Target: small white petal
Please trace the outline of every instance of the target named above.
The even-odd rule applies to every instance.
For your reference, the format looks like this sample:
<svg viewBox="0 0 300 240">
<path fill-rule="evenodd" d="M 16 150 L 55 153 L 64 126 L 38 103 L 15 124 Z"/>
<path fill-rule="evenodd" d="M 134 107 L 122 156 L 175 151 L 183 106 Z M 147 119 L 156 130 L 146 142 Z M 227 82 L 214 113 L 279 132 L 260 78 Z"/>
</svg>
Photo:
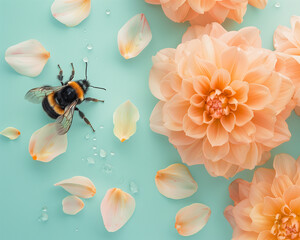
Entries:
<svg viewBox="0 0 300 240">
<path fill-rule="evenodd" d="M 190 205 L 179 210 L 176 216 L 176 220 L 175 227 L 180 235 L 185 236 L 189 236 L 194 234 L 200 231 L 206 224 L 211 214 L 211 211 L 209 207 L 205 205 L 199 203 L 195 203 Z"/>
<path fill-rule="evenodd" d="M 118 44 L 120 53 L 125 59 L 129 59 L 137 56 L 150 42 L 152 38 L 152 35 L 149 24 L 144 14 L 138 14 L 132 18 L 119 30 L 118 37 Z"/>
<path fill-rule="evenodd" d="M 117 188 L 113 188 L 108 190 L 101 204 L 101 212 L 104 224 L 106 229 L 110 232 L 114 232 L 118 230 L 125 225 L 128 220 L 130 219 L 134 212 L 135 208 L 135 201 L 133 197 L 129 194 Z"/>
<path fill-rule="evenodd" d="M 67 148 L 67 135 L 58 135 L 57 132 L 55 123 L 50 123 L 41 128 L 35 132 L 33 134 L 30 140 L 29 147 L 29 152 L 33 159 L 36 160 L 44 162 L 48 162 L 52 160 L 56 157 L 65 152 Z"/>
<path fill-rule="evenodd" d="M 115 111 L 113 116 L 114 130 L 114 135 L 118 138 L 119 138 L 121 142 L 123 142 L 131 137 L 136 131 L 136 123 L 139 119 L 139 112 L 135 105 L 133 104 L 132 104 L 129 100 L 119 106 Z"/>
<path fill-rule="evenodd" d="M 11 127 L 9 127 L 5 129 L 1 132 L 0 133 L 2 135 L 12 140 L 13 140 L 17 139 L 20 135 L 21 134 L 19 130 L 15 128 Z"/>
<path fill-rule="evenodd" d="M 74 215 L 81 211 L 84 207 L 84 203 L 81 199 L 76 196 L 69 196 L 65 198 L 64 198 L 62 202 L 63 208 L 63 212 L 70 215 Z"/>
<path fill-rule="evenodd" d="M 25 41 L 10 47 L 6 50 L 5 57 L 6 62 L 17 72 L 23 75 L 31 77 L 35 77 L 39 75 L 42 71 L 45 65 L 50 57 L 50 53 L 45 49 L 39 41 L 33 39 L 31 40 Z"/>
<path fill-rule="evenodd" d="M 53 4 L 52 3 L 51 11 L 54 18 L 55 18 L 62 23 L 69 27 L 71 27 L 75 26 L 79 24 L 85 19 L 89 16 L 91 8 L 91 1 L 89 0 L 55 0 Z"/>
<path fill-rule="evenodd" d="M 71 194 L 82 198 L 90 198 L 94 196 L 96 192 L 96 189 L 92 181 L 88 178 L 81 176 L 76 176 L 69 179 L 64 180 L 55 184 L 55 186 L 60 186 L 62 187 Z"/>
<path fill-rule="evenodd" d="M 168 167 L 157 172 L 157 174 L 155 178 L 155 182 L 158 189 L 161 194 L 169 198 L 174 199 L 181 199 L 186 198 L 194 194 L 197 190 L 198 186 L 191 174 L 189 170 L 185 165 L 181 164 L 173 164 Z"/>
</svg>

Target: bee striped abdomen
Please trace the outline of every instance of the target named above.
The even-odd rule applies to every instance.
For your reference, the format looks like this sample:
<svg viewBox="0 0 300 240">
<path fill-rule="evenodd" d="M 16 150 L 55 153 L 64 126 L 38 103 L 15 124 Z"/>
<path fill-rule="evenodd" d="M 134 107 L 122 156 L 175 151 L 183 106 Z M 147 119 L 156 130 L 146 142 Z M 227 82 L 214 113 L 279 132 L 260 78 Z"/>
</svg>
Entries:
<svg viewBox="0 0 300 240">
<path fill-rule="evenodd" d="M 45 97 L 42 103 L 43 108 L 45 112 L 49 115 L 49 117 L 56 119 L 57 118 L 61 115 L 64 114 L 64 110 L 57 104 L 54 97 L 54 93 L 52 93 Z"/>
</svg>

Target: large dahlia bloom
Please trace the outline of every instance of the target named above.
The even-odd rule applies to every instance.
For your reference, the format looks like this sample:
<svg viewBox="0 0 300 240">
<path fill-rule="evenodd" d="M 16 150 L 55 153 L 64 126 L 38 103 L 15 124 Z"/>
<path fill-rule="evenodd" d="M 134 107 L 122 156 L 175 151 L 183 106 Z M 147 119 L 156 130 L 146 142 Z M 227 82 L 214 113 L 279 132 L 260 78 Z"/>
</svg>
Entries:
<svg viewBox="0 0 300 240">
<path fill-rule="evenodd" d="M 162 49 L 153 59 L 153 66 L 150 73 L 149 83 L 152 94 L 160 100 L 153 110 L 150 120 L 150 125 L 153 131 L 168 136 L 169 140 L 177 149 L 183 161 L 189 165 L 204 164 L 209 173 L 213 176 L 231 177 L 243 169 L 252 169 L 268 160 L 271 149 L 290 139 L 290 133 L 285 120 L 290 112 L 286 108 L 294 92 L 294 86 L 290 79 L 275 71 L 275 67 L 277 60 L 274 52 L 261 48 L 261 40 L 259 36 L 259 30 L 253 27 L 248 27 L 236 32 L 227 32 L 220 24 L 214 23 L 205 27 L 196 26 L 189 28 L 183 37 L 183 42 L 175 49 Z"/>
<path fill-rule="evenodd" d="M 300 17 L 294 15 L 291 19 L 291 24 L 292 28 L 290 29 L 284 26 L 279 26 L 276 30 L 274 34 L 274 46 L 276 50 L 278 56 L 278 60 L 277 69 L 282 72 L 286 75 L 290 77 L 296 87 L 295 95 L 294 95 L 292 104 L 296 105 L 295 108 L 295 112 L 300 116 Z"/>
<path fill-rule="evenodd" d="M 167 17 L 173 21 L 178 22 L 182 22 L 189 21 L 193 24 L 199 24 L 204 25 L 211 22 L 216 22 L 223 23 L 227 17 L 239 23 L 243 22 L 243 16 L 245 15 L 247 8 L 248 0 L 144 0 L 148 3 L 153 4 L 157 4 L 161 5 L 163 10 Z M 262 9 L 266 6 L 268 0 L 249 0 L 249 4 Z"/>
<path fill-rule="evenodd" d="M 234 180 L 229 187 L 230 196 L 234 202 L 234 206 L 228 206 L 225 210 L 224 215 L 230 223 L 233 229 L 233 235 L 232 240 L 300 240 L 300 160 L 297 161 L 287 154 L 280 154 L 275 157 L 274 162 L 274 170 L 262 168 L 256 170 L 252 182 L 248 182 L 241 179 Z"/>
</svg>

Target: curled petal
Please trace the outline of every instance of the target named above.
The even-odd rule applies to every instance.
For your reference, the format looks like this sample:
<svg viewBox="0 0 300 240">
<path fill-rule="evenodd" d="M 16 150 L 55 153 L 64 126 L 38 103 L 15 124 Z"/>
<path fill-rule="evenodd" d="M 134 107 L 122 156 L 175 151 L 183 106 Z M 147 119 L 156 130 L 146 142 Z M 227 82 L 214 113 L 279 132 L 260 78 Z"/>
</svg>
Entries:
<svg viewBox="0 0 300 240">
<path fill-rule="evenodd" d="M 74 215 L 81 211 L 84 207 L 84 204 L 82 200 L 76 196 L 69 196 L 65 198 L 64 198 L 62 202 L 63 208 L 63 212 L 70 215 Z"/>
<path fill-rule="evenodd" d="M 69 179 L 64 180 L 55 184 L 55 186 L 60 186 L 62 187 L 71 194 L 82 198 L 90 198 L 94 196 L 96 192 L 96 189 L 92 181 L 88 178 L 80 176 L 76 176 Z"/>
<path fill-rule="evenodd" d="M 64 24 L 69 27 L 73 27 L 79 24 L 85 19 L 89 16 L 91 8 L 91 1 L 89 0 L 55 0 L 51 7 L 51 11 L 54 18 L 55 18 L 60 22 Z"/>
<path fill-rule="evenodd" d="M 101 212 L 104 224 L 106 229 L 110 232 L 114 232 L 118 230 L 125 225 L 128 220 L 130 219 L 134 212 L 135 208 L 135 201 L 133 197 L 129 194 L 117 188 L 113 188 L 108 190 L 101 204 Z"/>
<path fill-rule="evenodd" d="M 200 231 L 206 224 L 211 214 L 211 211 L 209 207 L 203 204 L 197 203 L 195 203 L 190 205 L 179 210 L 176 216 L 176 220 L 175 227 L 180 235 L 185 236 L 189 236 L 194 234 Z"/>
<path fill-rule="evenodd" d="M 136 123 L 139 119 L 140 115 L 138 110 L 135 105 L 128 100 L 119 106 L 115 111 L 113 117 L 114 129 L 114 133 L 116 137 L 120 139 L 121 142 L 123 142 L 131 137 L 136 131 Z"/>
<path fill-rule="evenodd" d="M 19 130 L 15 128 L 11 127 L 9 127 L 0 132 L 0 135 L 2 135 L 10 139 L 10 140 L 14 140 L 18 138 L 20 135 L 21 134 Z"/>
<path fill-rule="evenodd" d="M 197 190 L 198 186 L 191 174 L 189 170 L 185 165 L 181 164 L 173 164 L 168 167 L 157 172 L 155 179 L 156 186 L 161 194 L 169 198 L 174 199 L 181 199 L 186 198 L 194 194 Z"/>
<path fill-rule="evenodd" d="M 35 77 L 39 75 L 42 71 L 45 65 L 50 57 L 50 53 L 45 49 L 39 41 L 32 39 L 33 40 L 28 40 L 15 45 L 10 47 L 6 50 L 5 57 L 6 62 L 17 72 L 20 74 L 31 77 Z"/>
<path fill-rule="evenodd" d="M 264 9 L 266 7 L 268 0 L 249 0 L 249 4 L 257 8 Z"/>
<path fill-rule="evenodd" d="M 33 159 L 34 160 L 36 160 L 44 162 L 48 162 L 52 160 L 56 157 L 65 152 L 67 148 L 67 135 L 58 135 L 55 124 L 51 123 L 46 125 L 35 132 L 33 134 L 31 137 L 29 145 L 29 152 Z"/>
<path fill-rule="evenodd" d="M 120 53 L 125 59 L 129 59 L 137 56 L 150 42 L 152 38 L 152 35 L 149 24 L 144 14 L 138 14 L 129 20 L 120 30 L 118 34 L 118 44 Z"/>
</svg>

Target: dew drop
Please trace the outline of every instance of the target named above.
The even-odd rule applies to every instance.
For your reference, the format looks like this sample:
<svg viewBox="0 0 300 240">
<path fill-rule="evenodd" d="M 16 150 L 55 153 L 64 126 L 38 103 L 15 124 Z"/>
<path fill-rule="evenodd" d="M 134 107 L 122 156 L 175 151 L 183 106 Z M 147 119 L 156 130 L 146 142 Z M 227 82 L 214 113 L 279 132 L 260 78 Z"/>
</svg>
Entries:
<svg viewBox="0 0 300 240">
<path fill-rule="evenodd" d="M 43 208 L 42 206 L 42 211 L 45 212 L 47 212 L 47 207 L 45 205 Z"/>
<path fill-rule="evenodd" d="M 278 2 L 277 2 L 273 5 L 277 8 L 281 7 L 280 6 L 280 3 Z"/>
<path fill-rule="evenodd" d="M 106 9 L 105 13 L 107 14 L 105 15 L 110 15 L 111 14 L 111 10 L 110 9 Z"/>
<path fill-rule="evenodd" d="M 97 150 L 97 147 L 95 146 L 92 147 L 93 150 Z"/>
<path fill-rule="evenodd" d="M 93 141 L 96 141 L 98 139 L 95 137 L 93 137 Z"/>
<path fill-rule="evenodd" d="M 102 149 L 100 149 L 100 157 L 105 158 L 107 155 L 106 151 Z"/>
<path fill-rule="evenodd" d="M 90 134 L 88 134 L 85 136 L 85 140 L 86 138 L 87 140 L 90 139 Z"/>
<path fill-rule="evenodd" d="M 107 163 L 105 163 L 105 165 L 103 167 L 103 171 L 108 174 L 110 174 L 112 171 L 112 165 L 111 165 Z"/>
<path fill-rule="evenodd" d="M 94 158 L 90 157 L 88 157 L 87 160 L 88 164 L 92 165 L 96 163 L 95 162 Z"/>
<path fill-rule="evenodd" d="M 133 181 L 132 180 L 129 184 L 129 186 L 131 193 L 132 193 L 134 194 L 138 192 L 138 188 L 137 184 Z"/>
<path fill-rule="evenodd" d="M 48 214 L 46 212 L 42 212 L 42 213 L 38 220 L 40 222 L 47 222 L 49 217 L 48 218 Z"/>
<path fill-rule="evenodd" d="M 86 64 L 88 62 L 88 58 L 86 57 L 84 57 L 83 60 Z"/>
<path fill-rule="evenodd" d="M 93 49 L 93 45 L 89 43 L 89 45 L 88 43 L 86 47 L 88 50 L 92 50 Z"/>
<path fill-rule="evenodd" d="M 84 163 L 85 160 L 86 159 L 82 157 L 81 159 Z"/>
<path fill-rule="evenodd" d="M 101 124 L 100 129 L 103 129 L 105 127 L 102 125 Z"/>
<path fill-rule="evenodd" d="M 111 157 L 112 156 L 115 156 L 115 153 L 114 152 L 110 152 Z"/>
<path fill-rule="evenodd" d="M 77 226 L 75 229 L 75 232 L 78 232 L 79 230 L 79 228 Z"/>
<path fill-rule="evenodd" d="M 98 156 L 98 154 L 96 153 L 92 154 L 95 156 Z"/>
</svg>

